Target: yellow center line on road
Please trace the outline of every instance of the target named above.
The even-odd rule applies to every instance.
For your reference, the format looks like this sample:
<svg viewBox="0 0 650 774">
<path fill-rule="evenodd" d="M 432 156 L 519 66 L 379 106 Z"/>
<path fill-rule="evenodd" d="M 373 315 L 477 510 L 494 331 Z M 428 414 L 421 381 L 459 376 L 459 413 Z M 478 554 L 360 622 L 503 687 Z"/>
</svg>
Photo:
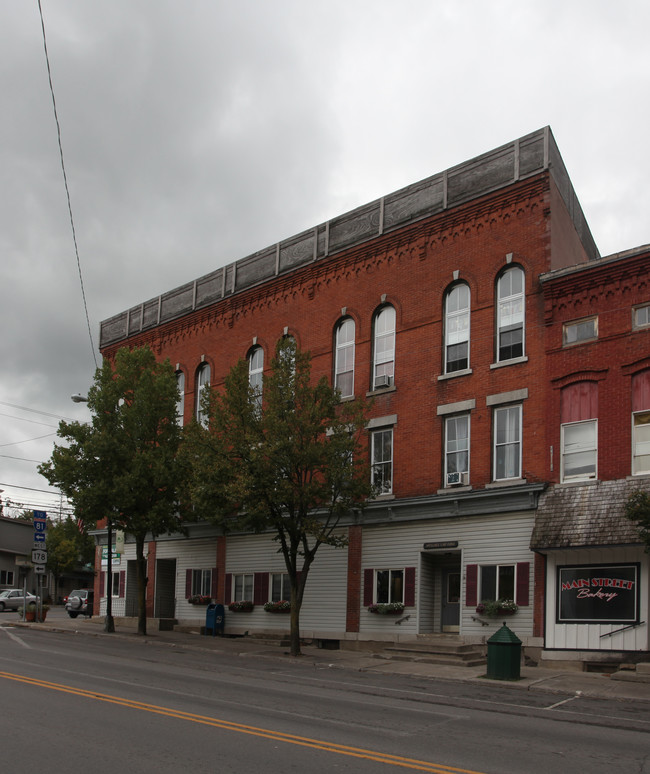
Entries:
<svg viewBox="0 0 650 774">
<path fill-rule="evenodd" d="M 118 705 L 129 708 L 236 732 L 324 751 L 436 774 L 482 774 L 480 772 L 433 763 L 334 743 L 237 723 L 225 720 L 146 703 L 29 677 L 0 671 L 0 678 L 28 684 L 37 687 L 63 692 L 81 697 Z"/>
</svg>

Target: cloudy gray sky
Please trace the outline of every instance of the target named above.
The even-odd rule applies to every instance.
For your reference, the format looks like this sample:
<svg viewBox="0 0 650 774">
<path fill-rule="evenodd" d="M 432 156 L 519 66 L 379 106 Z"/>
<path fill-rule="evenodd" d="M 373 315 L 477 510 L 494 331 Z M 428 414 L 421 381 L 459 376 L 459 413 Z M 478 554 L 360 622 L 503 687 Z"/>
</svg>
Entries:
<svg viewBox="0 0 650 774">
<path fill-rule="evenodd" d="M 355 0 L 42 0 L 49 56 L 92 336 L 97 347 L 101 320 L 308 227 L 550 124 L 602 255 L 650 243 L 650 155 L 647 150 L 650 113 L 650 4 L 645 0 Z M 37 462 L 49 458 L 59 417 L 86 420 L 87 408 L 70 402 L 70 394 L 88 391 L 95 366 L 85 315 L 60 160 L 37 0 L 3 0 L 0 4 L 0 197 L 1 354 L 0 387 L 0 488 L 11 503 L 54 511 L 59 501 L 36 471 Z"/>
</svg>

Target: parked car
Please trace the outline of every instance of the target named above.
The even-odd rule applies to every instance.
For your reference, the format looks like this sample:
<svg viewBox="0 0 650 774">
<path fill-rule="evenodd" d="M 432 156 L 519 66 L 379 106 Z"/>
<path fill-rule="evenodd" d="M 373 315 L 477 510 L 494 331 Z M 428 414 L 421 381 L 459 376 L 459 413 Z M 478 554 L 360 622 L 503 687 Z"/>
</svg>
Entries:
<svg viewBox="0 0 650 774">
<path fill-rule="evenodd" d="M 38 602 L 38 597 L 28 592 L 25 597 L 23 589 L 6 589 L 0 593 L 0 612 L 6 610 L 17 610 L 19 607 L 23 607 L 24 603 L 30 604 Z"/>
<path fill-rule="evenodd" d="M 92 618 L 94 601 L 94 591 L 89 589 L 80 589 L 74 590 L 69 594 L 65 603 L 65 608 L 71 618 L 76 618 L 79 614 Z"/>
</svg>

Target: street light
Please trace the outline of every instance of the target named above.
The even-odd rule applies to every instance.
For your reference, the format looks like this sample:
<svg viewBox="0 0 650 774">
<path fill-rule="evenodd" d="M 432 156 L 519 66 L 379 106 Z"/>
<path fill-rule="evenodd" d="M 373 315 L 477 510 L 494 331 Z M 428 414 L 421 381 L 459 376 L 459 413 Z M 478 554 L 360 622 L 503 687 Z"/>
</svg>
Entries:
<svg viewBox="0 0 650 774">
<path fill-rule="evenodd" d="M 104 627 L 104 631 L 112 634 L 115 630 L 114 619 L 112 613 L 112 523 L 109 515 L 107 518 L 107 559 L 106 586 L 106 611 Z M 76 403 L 88 403 L 88 398 L 77 393 L 71 396 L 71 400 Z M 101 571 L 101 558 L 100 560 L 100 573 Z"/>
</svg>

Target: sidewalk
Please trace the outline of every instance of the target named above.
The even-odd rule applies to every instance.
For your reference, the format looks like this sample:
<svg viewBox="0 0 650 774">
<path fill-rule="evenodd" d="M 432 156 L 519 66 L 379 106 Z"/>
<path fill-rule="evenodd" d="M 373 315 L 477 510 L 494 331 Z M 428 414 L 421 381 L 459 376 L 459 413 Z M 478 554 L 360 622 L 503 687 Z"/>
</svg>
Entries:
<svg viewBox="0 0 650 774">
<path fill-rule="evenodd" d="M 650 674 L 618 673 L 611 675 L 599 673 L 526 666 L 521 667 L 521 679 L 517 681 L 489 680 L 485 678 L 486 666 L 462 667 L 385 659 L 380 655 L 362 651 L 321 649 L 310 645 L 303 646 L 303 656 L 298 660 L 290 658 L 286 647 L 253 638 L 237 637 L 217 637 L 174 631 L 150 631 L 145 639 L 138 637 L 134 628 L 124 625 L 116 618 L 116 633 L 104 633 L 103 618 L 71 619 L 67 617 L 39 623 L 27 623 L 14 619 L 1 619 L 0 624 L 94 636 L 109 636 L 113 638 L 137 638 L 141 641 L 211 653 L 226 653 L 243 657 L 261 657 L 282 660 L 287 668 L 292 664 L 311 664 L 316 668 L 327 669 L 336 668 L 377 673 L 401 675 L 470 683 L 491 684 L 514 689 L 562 695 L 580 695 L 606 699 L 644 701 L 650 703 L 650 681 Z"/>
</svg>

